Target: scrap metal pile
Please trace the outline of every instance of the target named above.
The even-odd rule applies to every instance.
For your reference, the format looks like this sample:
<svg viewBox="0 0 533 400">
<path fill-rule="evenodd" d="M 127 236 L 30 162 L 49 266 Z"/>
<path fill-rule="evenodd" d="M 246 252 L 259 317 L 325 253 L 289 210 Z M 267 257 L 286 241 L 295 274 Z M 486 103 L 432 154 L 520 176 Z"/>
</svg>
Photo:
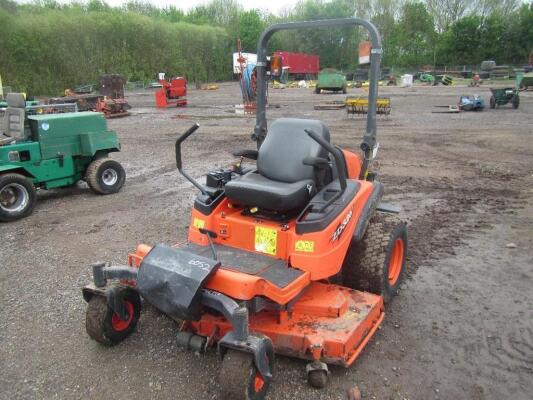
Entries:
<svg viewBox="0 0 533 400">
<path fill-rule="evenodd" d="M 52 98 L 48 100 L 48 104 L 56 104 L 75 103 L 79 111 L 92 111 L 103 112 L 106 118 L 112 118 L 130 115 L 128 111 L 131 107 L 125 99 L 124 92 L 124 86 L 127 80 L 121 75 L 112 74 L 110 75 L 104 75 L 100 76 L 96 92 L 87 93 L 86 88 L 93 88 L 93 85 L 86 85 L 79 88 L 79 92 L 68 89 L 65 90 L 65 96 Z"/>
</svg>

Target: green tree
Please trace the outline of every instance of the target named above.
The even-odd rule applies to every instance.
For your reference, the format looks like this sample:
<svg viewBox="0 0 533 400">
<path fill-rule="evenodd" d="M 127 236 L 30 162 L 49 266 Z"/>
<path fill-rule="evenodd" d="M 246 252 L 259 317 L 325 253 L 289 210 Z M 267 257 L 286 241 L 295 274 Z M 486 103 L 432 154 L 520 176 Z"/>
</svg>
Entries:
<svg viewBox="0 0 533 400">
<path fill-rule="evenodd" d="M 434 28 L 433 19 L 428 12 L 424 3 L 407 3 L 403 6 L 400 20 L 391 35 L 394 39 L 389 42 L 398 58 L 397 63 L 401 65 L 410 66 L 416 66 L 426 64 L 434 64 L 435 58 L 435 47 L 437 36 Z"/>
<path fill-rule="evenodd" d="M 236 31 L 231 35 L 234 37 L 240 37 L 243 51 L 256 53 L 258 39 L 265 26 L 262 18 L 260 14 L 257 10 L 243 11 L 239 14 L 238 23 L 236 27 Z"/>
</svg>

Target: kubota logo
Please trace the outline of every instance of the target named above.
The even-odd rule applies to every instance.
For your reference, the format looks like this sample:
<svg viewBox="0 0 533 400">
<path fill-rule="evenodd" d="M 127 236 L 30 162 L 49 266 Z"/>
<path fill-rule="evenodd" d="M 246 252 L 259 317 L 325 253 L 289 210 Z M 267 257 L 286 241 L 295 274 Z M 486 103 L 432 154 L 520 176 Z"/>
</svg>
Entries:
<svg viewBox="0 0 533 400">
<path fill-rule="evenodd" d="M 334 241 L 340 238 L 340 237 L 347 225 L 350 221 L 353 213 L 351 209 L 349 212 L 341 223 L 334 232 L 331 240 Z"/>
</svg>

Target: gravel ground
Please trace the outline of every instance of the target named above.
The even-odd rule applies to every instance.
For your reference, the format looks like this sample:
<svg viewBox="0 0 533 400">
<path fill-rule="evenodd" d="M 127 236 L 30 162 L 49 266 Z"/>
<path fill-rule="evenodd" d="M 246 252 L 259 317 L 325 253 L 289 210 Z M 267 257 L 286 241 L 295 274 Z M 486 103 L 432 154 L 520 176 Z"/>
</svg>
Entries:
<svg viewBox="0 0 533 400">
<path fill-rule="evenodd" d="M 378 118 L 379 160 L 374 165 L 386 187 L 386 201 L 400 205 L 409 224 L 410 242 L 409 278 L 388 310 L 384 323 L 355 364 L 349 369 L 333 367 L 328 387 L 318 391 L 306 385 L 305 362 L 279 356 L 269 399 L 343 399 L 345 390 L 357 384 L 366 399 L 531 399 L 533 384 L 533 92 L 523 92 L 519 111 L 508 107 L 476 113 L 434 114 L 435 106 L 455 103 L 459 95 L 473 92 L 468 87 L 381 88 L 392 100 L 392 115 Z M 85 307 L 80 288 L 90 280 L 89 263 L 101 259 L 122 263 L 138 243 L 173 243 L 186 240 L 189 210 L 196 190 L 175 171 L 173 145 L 176 135 L 198 120 L 202 127 L 186 144 L 185 166 L 196 177 L 215 167 L 231 163 L 231 150 L 254 147 L 249 138 L 255 120 L 230 113 L 239 96 L 237 83 L 227 83 L 217 91 L 190 90 L 189 107 L 182 109 L 155 110 L 152 92 L 132 93 L 127 97 L 134 107 L 131 117 L 109 121 L 109 126 L 118 132 L 124 151 L 113 156 L 123 163 L 129 178 L 119 195 L 94 196 L 83 183 L 73 188 L 41 192 L 35 213 L 27 219 L 0 226 L 0 399 L 217 399 L 218 359 L 213 350 L 202 357 L 175 347 L 176 324 L 146 305 L 136 332 L 119 346 L 107 349 L 90 340 L 85 332 Z M 347 118 L 344 111 L 313 111 L 313 103 L 344 98 L 340 95 L 315 95 L 304 89 L 271 90 L 269 120 L 284 116 L 322 119 L 329 125 L 334 143 L 356 150 L 365 127 L 363 118 Z M 488 100 L 490 91 L 485 87 L 474 89 Z M 350 89 L 351 94 L 364 93 L 361 89 Z"/>
</svg>

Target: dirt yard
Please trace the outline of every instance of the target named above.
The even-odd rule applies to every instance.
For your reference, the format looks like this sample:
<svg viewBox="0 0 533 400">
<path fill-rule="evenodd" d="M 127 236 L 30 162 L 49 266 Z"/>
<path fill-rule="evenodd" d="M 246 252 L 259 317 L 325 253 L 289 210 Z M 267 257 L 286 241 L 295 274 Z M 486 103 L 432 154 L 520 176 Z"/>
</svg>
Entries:
<svg viewBox="0 0 533 400">
<path fill-rule="evenodd" d="M 345 389 L 358 385 L 365 399 L 532 399 L 533 383 L 533 92 L 523 92 L 519 110 L 506 106 L 499 109 L 457 114 L 435 114 L 437 105 L 456 104 L 459 94 L 474 94 L 472 88 L 440 87 L 382 88 L 380 93 L 392 97 L 392 115 L 378 118 L 379 157 L 374 166 L 386 188 L 386 200 L 400 206 L 409 225 L 410 245 L 409 276 L 387 313 L 384 324 L 351 369 L 333 368 L 327 389 L 315 390 L 306 385 L 305 362 L 278 357 L 269 399 L 344 399 Z M 90 340 L 85 332 L 85 307 L 80 288 L 91 279 L 89 263 L 99 260 L 122 262 L 138 243 L 172 243 L 185 241 L 195 189 L 175 171 L 173 143 L 177 135 L 196 121 L 202 126 L 186 143 L 185 166 L 196 178 L 213 168 L 230 164 L 232 150 L 255 147 L 249 139 L 256 119 L 232 115 L 233 105 L 240 100 L 237 83 L 227 83 L 217 91 L 190 90 L 189 107 L 182 109 L 155 110 L 152 92 L 129 94 L 128 99 L 133 106 L 131 117 L 109 121 L 109 127 L 119 133 L 123 151 L 113 156 L 124 164 L 128 177 L 123 191 L 113 196 L 94 196 L 83 183 L 74 188 L 42 192 L 34 214 L 25 220 L 0 225 L 0 399 L 216 399 L 219 361 L 214 350 L 202 357 L 175 347 L 176 324 L 146 304 L 136 333 L 117 347 L 107 349 Z M 322 119 L 329 125 L 334 143 L 357 150 L 365 124 L 363 118 L 347 118 L 344 110 L 313 111 L 314 103 L 343 99 L 343 95 L 314 95 L 310 89 L 270 90 L 270 99 L 269 120 L 284 116 Z M 487 87 L 474 90 L 489 100 Z M 365 93 L 360 89 L 350 89 L 350 93 Z"/>
</svg>

